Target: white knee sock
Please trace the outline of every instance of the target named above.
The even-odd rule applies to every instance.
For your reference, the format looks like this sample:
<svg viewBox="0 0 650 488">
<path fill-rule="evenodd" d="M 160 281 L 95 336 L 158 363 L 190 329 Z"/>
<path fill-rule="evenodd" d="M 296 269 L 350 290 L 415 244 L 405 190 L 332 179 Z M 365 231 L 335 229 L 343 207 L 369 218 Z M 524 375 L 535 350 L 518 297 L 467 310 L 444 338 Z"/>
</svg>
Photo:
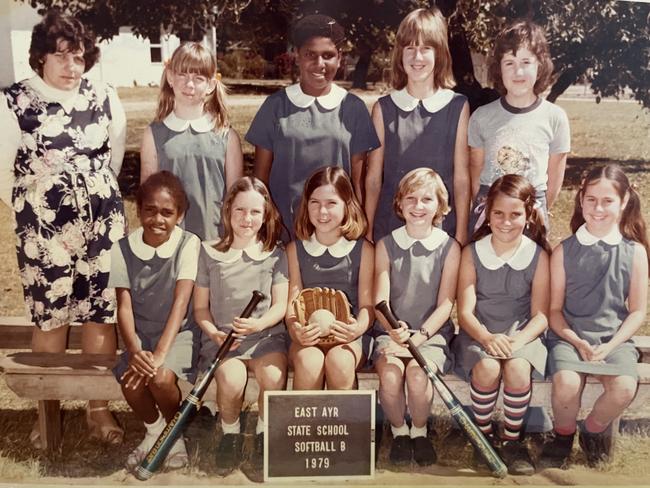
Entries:
<svg viewBox="0 0 650 488">
<path fill-rule="evenodd" d="M 405 421 L 400 427 L 396 427 L 391 424 L 391 430 L 394 438 L 398 436 L 408 436 L 409 434 L 409 428 Z"/>
<path fill-rule="evenodd" d="M 223 433 L 226 434 L 239 434 L 241 430 L 241 427 L 239 417 L 233 424 L 229 424 L 225 423 L 223 419 L 221 419 L 221 424 Z"/>
<path fill-rule="evenodd" d="M 426 437 L 427 435 L 427 427 L 426 422 L 423 427 L 417 427 L 413 424 L 410 430 L 410 437 L 413 439 L 417 437 Z"/>
</svg>

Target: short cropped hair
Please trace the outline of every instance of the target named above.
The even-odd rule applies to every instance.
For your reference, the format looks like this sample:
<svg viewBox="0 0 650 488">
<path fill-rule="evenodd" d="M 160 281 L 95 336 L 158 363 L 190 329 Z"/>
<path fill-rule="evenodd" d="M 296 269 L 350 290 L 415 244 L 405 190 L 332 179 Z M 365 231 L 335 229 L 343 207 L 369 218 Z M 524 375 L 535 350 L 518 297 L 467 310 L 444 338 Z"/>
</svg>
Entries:
<svg viewBox="0 0 650 488">
<path fill-rule="evenodd" d="M 345 32 L 341 25 L 334 19 L 326 15 L 317 14 L 308 15 L 300 19 L 292 26 L 291 33 L 292 44 L 298 49 L 311 38 L 316 37 L 323 37 L 331 39 L 334 44 L 338 47 L 345 39 Z"/>
</svg>

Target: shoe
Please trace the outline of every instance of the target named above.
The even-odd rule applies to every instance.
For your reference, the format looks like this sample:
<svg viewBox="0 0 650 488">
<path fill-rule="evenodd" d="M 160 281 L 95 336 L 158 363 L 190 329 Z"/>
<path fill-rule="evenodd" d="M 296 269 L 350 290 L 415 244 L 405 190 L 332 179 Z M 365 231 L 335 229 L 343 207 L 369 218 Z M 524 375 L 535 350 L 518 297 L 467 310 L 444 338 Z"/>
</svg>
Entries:
<svg viewBox="0 0 650 488">
<path fill-rule="evenodd" d="M 582 423 L 579 430 L 579 444 L 586 456 L 587 460 L 587 464 L 591 467 L 595 467 L 600 463 L 605 463 L 610 462 L 613 443 L 611 432 L 611 425 L 603 433 L 594 433 L 587 431 Z"/>
<path fill-rule="evenodd" d="M 253 449 L 249 458 L 245 464 L 241 468 L 243 473 L 248 477 L 250 481 L 260 483 L 264 481 L 264 475 L 263 471 L 264 467 L 264 434 L 260 433 L 255 436 Z"/>
<path fill-rule="evenodd" d="M 419 436 L 412 439 L 413 458 L 419 466 L 428 466 L 434 464 L 438 458 L 430 440 L 427 437 Z"/>
<path fill-rule="evenodd" d="M 184 439 L 181 435 L 176 441 L 170 450 L 164 462 L 164 468 L 169 469 L 180 469 L 187 466 L 189 463 L 189 459 Z"/>
<path fill-rule="evenodd" d="M 89 430 L 89 434 L 91 438 L 95 438 L 112 446 L 117 446 L 123 444 L 124 431 L 118 426 L 108 408 L 108 406 L 96 407 L 92 408 L 87 405 L 86 412 L 86 418 Z M 112 419 L 112 423 L 102 423 L 93 418 L 92 412 L 107 411 Z"/>
<path fill-rule="evenodd" d="M 535 474 L 535 469 L 527 449 L 525 445 L 519 441 L 508 440 L 502 442 L 498 452 L 508 469 L 508 473 L 512 475 L 522 475 L 529 476 Z"/>
<path fill-rule="evenodd" d="M 399 465 L 405 465 L 410 463 L 413 455 L 413 449 L 411 437 L 407 435 L 400 435 L 393 438 L 389 455 L 389 458 L 392 464 Z"/>
<path fill-rule="evenodd" d="M 567 461 L 571 454 L 575 435 L 575 432 L 569 435 L 562 435 L 555 432 L 554 431 L 552 440 L 545 442 L 542 450 L 541 457 L 542 462 L 550 467 L 561 468 L 565 467 Z"/>
<path fill-rule="evenodd" d="M 144 439 L 141 442 L 127 457 L 125 464 L 127 471 L 133 472 L 141 463 L 154 445 L 160 434 L 160 432 L 146 430 Z"/>
<path fill-rule="evenodd" d="M 243 437 L 241 433 L 237 434 L 224 434 L 222 437 L 217 449 L 216 458 L 216 467 L 219 475 L 224 476 L 238 468 L 241 462 Z"/>
</svg>

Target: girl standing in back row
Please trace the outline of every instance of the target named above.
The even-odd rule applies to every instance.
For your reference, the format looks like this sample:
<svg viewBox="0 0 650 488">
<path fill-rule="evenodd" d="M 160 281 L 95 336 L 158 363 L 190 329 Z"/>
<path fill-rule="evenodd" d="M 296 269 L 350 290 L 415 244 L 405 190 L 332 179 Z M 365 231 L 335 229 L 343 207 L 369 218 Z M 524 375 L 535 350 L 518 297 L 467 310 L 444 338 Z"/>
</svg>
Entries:
<svg viewBox="0 0 650 488">
<path fill-rule="evenodd" d="M 470 217 L 470 234 L 476 230 L 487 217 L 484 213 L 487 192 L 493 181 L 506 174 L 518 174 L 527 178 L 536 189 L 536 207 L 540 208 L 548 226 L 548 211 L 560 192 L 564 176 L 567 155 L 570 149 L 570 133 L 568 117 L 562 108 L 541 98 L 541 94 L 550 85 L 553 67 L 544 31 L 541 27 L 528 21 L 519 21 L 505 28 L 497 37 L 489 69 L 489 76 L 495 87 L 501 93 L 501 98 L 476 110 L 470 118 L 468 138 L 470 149 L 470 168 L 473 205 Z"/>
<path fill-rule="evenodd" d="M 181 224 L 183 228 L 197 235 L 203 240 L 217 239 L 222 233 L 221 208 L 225 192 L 243 173 L 243 158 L 239 137 L 229 124 L 225 88 L 217 78 L 216 64 L 213 54 L 198 42 L 188 42 L 177 48 L 163 71 L 156 118 L 144 132 L 141 149 L 141 182 L 145 181 L 148 176 L 160 170 L 168 170 L 180 178 L 189 197 L 189 207 Z"/>
<path fill-rule="evenodd" d="M 295 47 L 301 81 L 268 97 L 259 109 L 246 136 L 246 140 L 255 146 L 255 175 L 267 184 L 288 232 L 282 237 L 287 242 L 294 233 L 294 225 L 305 181 L 318 168 L 330 164 L 342 167 L 352 179 L 357 197 L 362 202 L 361 181 L 366 154 L 380 145 L 365 104 L 360 98 L 332 83 L 341 63 L 341 45 L 344 40 L 344 30 L 333 18 L 323 15 L 308 15 L 296 22 L 292 29 L 292 41 Z"/>
<path fill-rule="evenodd" d="M 407 15 L 399 26 L 392 55 L 392 85 L 395 91 L 377 100 L 372 111 L 372 119 L 382 145 L 370 153 L 366 184 L 365 210 L 369 221 L 368 238 L 378 240 L 403 224 L 393 212 L 392 201 L 400 181 L 405 174 L 418 167 L 431 168 L 441 176 L 448 193 L 451 211 L 442 223 L 443 230 L 463 244 L 466 239 L 470 192 L 467 139 L 469 108 L 466 97 L 450 90 L 455 85 L 451 68 L 451 58 L 447 42 L 447 25 L 438 8 L 416 10 Z"/>
</svg>

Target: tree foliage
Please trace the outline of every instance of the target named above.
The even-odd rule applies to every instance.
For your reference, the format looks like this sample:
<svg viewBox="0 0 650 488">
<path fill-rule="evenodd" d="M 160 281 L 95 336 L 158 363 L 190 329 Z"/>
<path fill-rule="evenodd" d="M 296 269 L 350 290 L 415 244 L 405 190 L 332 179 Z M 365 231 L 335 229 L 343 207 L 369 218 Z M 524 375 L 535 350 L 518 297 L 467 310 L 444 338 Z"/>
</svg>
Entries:
<svg viewBox="0 0 650 488">
<path fill-rule="evenodd" d="M 355 84 L 363 86 L 373 52 L 387 52 L 392 44 L 399 20 L 411 9 L 436 4 L 448 19 L 450 27 L 450 45 L 454 62 L 454 71 L 460 86 L 471 92 L 478 92 L 482 89 L 473 76 L 470 50 L 488 54 L 498 31 L 508 22 L 517 18 L 528 18 L 546 27 L 557 77 L 549 96 L 552 101 L 572 84 L 581 79 L 588 81 L 598 96 L 620 96 L 626 87 L 631 88 L 635 98 L 645 106 L 650 108 L 650 3 L 609 0 L 296 0 L 23 0 L 42 11 L 53 6 L 74 14 L 94 29 L 101 38 L 109 38 L 118 33 L 120 26 L 130 25 L 134 33 L 151 38 L 158 38 L 161 26 L 185 39 L 196 39 L 216 25 L 221 37 L 228 41 L 244 43 L 262 53 L 269 43 L 283 49 L 288 43 L 288 27 L 294 19 L 306 13 L 320 12 L 332 15 L 346 28 L 351 50 L 360 57 Z"/>
</svg>

